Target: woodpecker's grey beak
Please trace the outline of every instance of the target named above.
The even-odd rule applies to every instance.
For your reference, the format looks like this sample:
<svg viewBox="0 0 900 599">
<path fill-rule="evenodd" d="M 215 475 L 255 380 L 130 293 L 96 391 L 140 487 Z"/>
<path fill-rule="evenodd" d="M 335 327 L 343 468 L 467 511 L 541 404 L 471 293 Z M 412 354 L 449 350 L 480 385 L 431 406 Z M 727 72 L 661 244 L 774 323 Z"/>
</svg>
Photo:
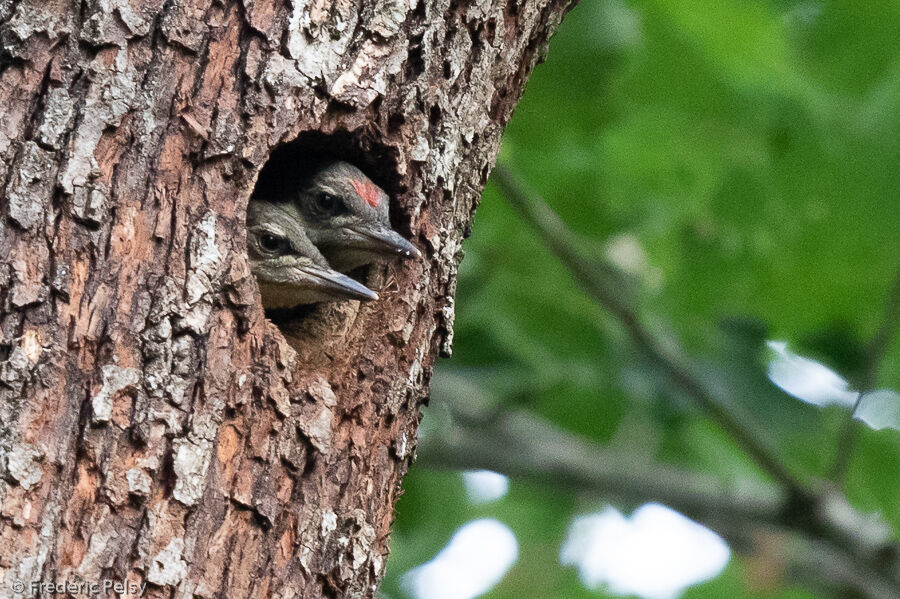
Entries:
<svg viewBox="0 0 900 599">
<path fill-rule="evenodd" d="M 371 228 L 350 229 L 360 247 L 370 251 L 391 255 L 399 255 L 408 258 L 422 258 L 422 253 L 409 241 L 392 229 Z"/>
<path fill-rule="evenodd" d="M 331 269 L 313 265 L 305 265 L 297 269 L 303 285 L 314 288 L 320 292 L 340 298 L 368 301 L 378 300 L 379 296 L 375 292 L 351 278 Z"/>
</svg>

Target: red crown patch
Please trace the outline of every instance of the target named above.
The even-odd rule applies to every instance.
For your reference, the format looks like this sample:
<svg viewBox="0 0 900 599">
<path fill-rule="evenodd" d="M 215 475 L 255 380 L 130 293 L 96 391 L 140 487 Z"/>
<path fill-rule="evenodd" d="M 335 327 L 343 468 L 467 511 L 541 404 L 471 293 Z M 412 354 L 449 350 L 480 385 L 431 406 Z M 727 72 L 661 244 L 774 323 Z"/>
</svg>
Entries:
<svg viewBox="0 0 900 599">
<path fill-rule="evenodd" d="M 367 179 L 363 181 L 357 180 L 352 180 L 351 182 L 360 197 L 373 207 L 378 207 L 380 203 L 381 190 L 373 183 Z"/>
</svg>

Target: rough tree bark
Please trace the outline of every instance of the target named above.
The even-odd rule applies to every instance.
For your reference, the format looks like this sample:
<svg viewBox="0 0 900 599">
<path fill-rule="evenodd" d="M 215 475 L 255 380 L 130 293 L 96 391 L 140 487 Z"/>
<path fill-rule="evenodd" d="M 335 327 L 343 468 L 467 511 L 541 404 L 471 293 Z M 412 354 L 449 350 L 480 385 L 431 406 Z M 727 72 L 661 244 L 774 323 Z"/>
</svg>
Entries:
<svg viewBox="0 0 900 599">
<path fill-rule="evenodd" d="M 0 596 L 33 596 L 32 582 L 118 580 L 148 582 L 148 597 L 371 597 L 383 574 L 393 505 L 413 452 L 419 413 L 435 357 L 451 350 L 455 278 L 462 240 L 498 148 L 501 132 L 545 44 L 571 3 L 564 0 L 430 0 L 271 2 L 260 0 L 0 0 L 0 257 Z M 383 297 L 378 303 L 327 305 L 280 328 L 265 318 L 246 259 L 243 214 L 257 174 L 278 145 L 298 139 L 315 152 L 323 146 L 358 163 L 393 196 L 392 219 L 427 255 L 427 260 L 398 262 L 370 269 L 368 281 Z"/>
</svg>

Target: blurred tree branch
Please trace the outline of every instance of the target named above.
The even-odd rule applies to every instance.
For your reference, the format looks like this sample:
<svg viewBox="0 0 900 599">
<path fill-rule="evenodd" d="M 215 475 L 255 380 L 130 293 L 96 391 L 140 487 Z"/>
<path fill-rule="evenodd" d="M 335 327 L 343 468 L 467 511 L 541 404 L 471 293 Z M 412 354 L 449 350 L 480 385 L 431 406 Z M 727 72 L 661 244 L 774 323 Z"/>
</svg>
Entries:
<svg viewBox="0 0 900 599">
<path fill-rule="evenodd" d="M 457 454 L 455 460 L 480 461 L 484 463 L 454 464 L 458 467 L 484 467 L 516 475 L 551 476 L 558 482 L 574 482 L 622 496 L 662 501 L 695 516 L 714 506 L 724 514 L 749 517 L 757 523 L 776 523 L 832 545 L 873 588 L 863 589 L 869 597 L 900 597 L 900 576 L 896 544 L 891 541 L 891 530 L 881 521 L 869 526 L 870 520 L 857 513 L 839 491 L 820 481 L 806 481 L 786 467 L 768 439 L 752 427 L 750 418 L 736 416 L 729 398 L 740 391 L 726 387 L 711 389 L 706 375 L 674 339 L 664 338 L 644 325 L 636 304 L 637 292 L 614 266 L 584 257 L 579 239 L 541 198 L 530 191 L 505 165 L 497 165 L 492 179 L 502 194 L 538 234 L 586 292 L 621 324 L 639 350 L 679 388 L 777 483 L 778 489 L 759 487 L 760 496 L 745 496 L 750 491 L 723 488 L 723 483 L 700 478 L 692 473 L 658 471 L 659 466 L 629 464 L 626 458 L 621 469 L 614 466 L 616 457 L 596 453 L 585 459 L 585 450 L 555 435 L 541 438 L 537 432 L 524 430 L 480 430 L 454 449 L 437 453 L 451 464 L 450 454 Z M 894 328 L 889 324 L 877 336 L 871 351 L 878 352 Z M 891 323 L 895 308 L 891 300 L 885 322 Z M 500 427 L 513 427 L 507 417 L 500 417 Z M 569 450 L 557 453 L 552 447 L 561 443 Z M 496 444 L 484 438 L 495 436 L 503 441 Z M 873 536 L 868 531 L 882 531 Z"/>
<path fill-rule="evenodd" d="M 521 181 L 502 163 L 495 168 L 493 180 L 504 197 L 537 232 L 550 249 L 572 274 L 579 285 L 601 306 L 613 315 L 626 330 L 637 347 L 656 365 L 743 449 L 760 467 L 800 501 L 812 499 L 812 492 L 806 484 L 785 467 L 777 453 L 761 435 L 750 429 L 749 419 L 738 419 L 726 404 L 708 387 L 703 376 L 673 339 L 662 339 L 645 326 L 634 306 L 633 293 L 622 293 L 619 279 L 609 273 L 617 271 L 614 266 L 585 258 L 580 250 L 580 241 L 550 207 L 535 194 L 525 189 Z"/>
<path fill-rule="evenodd" d="M 866 348 L 864 370 L 861 384 L 865 391 L 877 385 L 878 372 L 892 341 L 895 337 L 900 326 L 900 269 L 898 269 L 885 303 L 884 313 L 879 326 L 871 341 Z"/>
<path fill-rule="evenodd" d="M 654 499 L 699 520 L 708 521 L 714 517 L 759 521 L 780 525 L 786 496 L 778 486 L 754 480 L 722 481 L 714 477 L 637 458 L 632 452 L 607 450 L 562 429 L 526 410 L 503 410 L 490 417 L 464 416 L 458 404 L 466 400 L 441 395 L 441 402 L 451 406 L 452 425 L 423 436 L 419 446 L 421 461 L 427 465 L 463 469 L 489 469 L 522 479 L 550 482 L 554 485 L 594 492 L 622 501 L 640 504 Z"/>
<path fill-rule="evenodd" d="M 886 298 L 884 310 L 879 326 L 865 349 L 863 368 L 857 387 L 862 392 L 874 390 L 878 382 L 878 372 L 892 341 L 895 337 L 900 326 L 900 269 L 898 269 Z M 838 443 L 832 468 L 830 478 L 840 483 L 844 483 L 859 432 L 858 424 L 853 417 L 854 408 L 848 416 Z M 861 392 L 857 404 L 862 397 Z"/>
<path fill-rule="evenodd" d="M 444 393 L 437 403 L 449 409 L 451 421 L 422 435 L 417 452 L 421 464 L 431 468 L 488 469 L 516 478 L 594 494 L 609 500 L 637 504 L 656 501 L 677 510 L 722 534 L 733 547 L 752 553 L 759 550 L 759 537 L 792 535 L 778 546 L 790 546 L 783 569 L 794 575 L 810 577 L 811 570 L 841 586 L 854 588 L 870 599 L 892 599 L 897 596 L 900 584 L 894 575 L 879 573 L 869 562 L 869 557 L 885 546 L 892 532 L 883 521 L 859 514 L 839 497 L 829 497 L 821 511 L 810 516 L 812 520 L 828 521 L 827 527 L 846 532 L 840 538 L 821 539 L 814 524 L 797 520 L 790 498 L 778 485 L 755 480 L 725 480 L 676 467 L 647 461 L 625 452 L 607 450 L 562 429 L 524 409 L 488 413 L 472 405 L 468 396 Z"/>
</svg>

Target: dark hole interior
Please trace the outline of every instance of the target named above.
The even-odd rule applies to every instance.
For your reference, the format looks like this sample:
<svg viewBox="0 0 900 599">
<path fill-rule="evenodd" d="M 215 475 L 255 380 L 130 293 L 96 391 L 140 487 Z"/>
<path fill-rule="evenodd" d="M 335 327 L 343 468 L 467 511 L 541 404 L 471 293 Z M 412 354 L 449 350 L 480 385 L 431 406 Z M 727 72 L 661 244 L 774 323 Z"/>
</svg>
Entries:
<svg viewBox="0 0 900 599">
<path fill-rule="evenodd" d="M 296 140 L 284 144 L 275 149 L 270 158 L 261 170 L 251 197 L 280 200 L 290 198 L 305 180 L 315 169 L 328 162 L 342 160 L 355 165 L 392 198 L 406 190 L 397 174 L 396 158 L 386 147 L 357 135 L 342 131 L 326 134 L 316 131 L 302 133 Z M 283 329 L 288 326 L 294 326 L 316 311 L 319 303 L 286 308 L 266 309 L 266 317 Z M 346 274 L 364 284 L 368 277 L 368 266 L 363 266 Z M 391 206 L 392 214 L 397 208 L 393 201 Z"/>
<path fill-rule="evenodd" d="M 342 131 L 329 134 L 313 131 L 302 134 L 294 141 L 278 146 L 261 170 L 253 192 L 253 197 L 285 197 L 317 166 L 331 161 L 342 160 L 352 163 L 363 171 L 375 183 L 381 187 L 392 197 L 406 190 L 396 172 L 396 158 L 386 147 L 365 141 L 350 133 Z"/>
</svg>

